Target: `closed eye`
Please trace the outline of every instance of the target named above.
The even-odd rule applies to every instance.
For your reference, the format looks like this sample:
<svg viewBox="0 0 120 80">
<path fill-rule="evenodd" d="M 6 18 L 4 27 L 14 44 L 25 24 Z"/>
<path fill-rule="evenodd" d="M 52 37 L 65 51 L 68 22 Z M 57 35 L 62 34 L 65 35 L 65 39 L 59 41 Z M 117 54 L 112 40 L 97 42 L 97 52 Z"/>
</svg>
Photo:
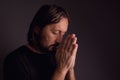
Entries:
<svg viewBox="0 0 120 80">
<path fill-rule="evenodd" d="M 59 34 L 61 32 L 57 31 L 52 31 L 53 34 Z"/>
</svg>

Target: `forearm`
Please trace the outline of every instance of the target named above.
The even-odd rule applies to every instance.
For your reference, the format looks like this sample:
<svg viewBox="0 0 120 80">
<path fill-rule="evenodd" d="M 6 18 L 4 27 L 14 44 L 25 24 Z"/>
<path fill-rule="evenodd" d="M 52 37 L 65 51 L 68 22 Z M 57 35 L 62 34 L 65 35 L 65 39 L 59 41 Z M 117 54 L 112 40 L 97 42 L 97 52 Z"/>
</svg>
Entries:
<svg viewBox="0 0 120 80">
<path fill-rule="evenodd" d="M 67 72 L 66 79 L 67 80 L 76 80 L 75 75 L 74 69 L 73 68 L 71 69 Z"/>
</svg>

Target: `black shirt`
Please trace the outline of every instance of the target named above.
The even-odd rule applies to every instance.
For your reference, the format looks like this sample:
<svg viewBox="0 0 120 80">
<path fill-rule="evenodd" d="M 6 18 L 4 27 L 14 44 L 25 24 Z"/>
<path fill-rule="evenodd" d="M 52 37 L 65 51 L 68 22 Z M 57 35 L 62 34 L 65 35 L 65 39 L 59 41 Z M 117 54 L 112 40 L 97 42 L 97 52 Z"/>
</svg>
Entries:
<svg viewBox="0 0 120 80">
<path fill-rule="evenodd" d="M 4 80 L 50 80 L 51 77 L 54 71 L 55 67 L 55 60 L 54 53 L 48 53 L 38 54 L 33 52 L 25 46 L 23 46 L 19 48 L 13 52 L 8 55 L 5 60 L 4 65 Z"/>
</svg>

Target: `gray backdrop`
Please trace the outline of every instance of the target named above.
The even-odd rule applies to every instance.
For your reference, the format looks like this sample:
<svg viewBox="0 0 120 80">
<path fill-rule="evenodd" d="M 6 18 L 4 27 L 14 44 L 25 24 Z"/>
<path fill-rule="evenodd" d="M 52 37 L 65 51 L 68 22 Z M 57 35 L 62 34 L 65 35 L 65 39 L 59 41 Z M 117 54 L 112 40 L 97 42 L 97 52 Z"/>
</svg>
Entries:
<svg viewBox="0 0 120 80">
<path fill-rule="evenodd" d="M 69 32 L 70 33 L 76 33 L 78 38 L 79 48 L 76 61 L 76 66 L 75 68 L 77 80 L 120 80 L 120 70 L 119 47 L 120 49 L 119 44 L 120 39 L 119 32 L 120 18 L 119 5 L 118 1 L 103 0 L 94 1 L 96 0 L 57 0 L 7 0 L 0 0 L 0 80 L 3 80 L 3 63 L 5 56 L 9 54 L 12 51 L 22 45 L 26 43 L 26 37 L 29 26 L 30 23 L 34 15 L 41 5 L 46 4 L 57 4 L 63 7 L 70 12 L 71 22 L 69 26 L 70 27 Z"/>
</svg>

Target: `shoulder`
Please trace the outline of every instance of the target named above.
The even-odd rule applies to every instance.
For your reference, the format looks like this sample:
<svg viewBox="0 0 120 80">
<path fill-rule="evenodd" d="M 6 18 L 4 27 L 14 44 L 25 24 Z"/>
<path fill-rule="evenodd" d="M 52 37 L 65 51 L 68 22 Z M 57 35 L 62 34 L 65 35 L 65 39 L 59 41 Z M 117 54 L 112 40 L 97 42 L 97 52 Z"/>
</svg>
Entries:
<svg viewBox="0 0 120 80">
<path fill-rule="evenodd" d="M 26 47 L 24 46 L 22 46 L 18 48 L 12 52 L 8 55 L 6 57 L 4 61 L 3 67 L 4 65 L 3 69 L 4 73 L 4 78 L 8 80 L 13 80 L 11 79 L 16 80 L 23 80 L 27 79 L 25 78 L 29 70 L 27 65 L 26 62 L 26 58 L 23 56 L 25 56 L 27 51 L 28 51 Z"/>
<path fill-rule="evenodd" d="M 5 59 L 5 62 L 18 62 L 19 60 L 20 59 L 24 56 L 27 50 L 25 46 L 22 46 L 18 48 L 7 55 Z"/>
</svg>

